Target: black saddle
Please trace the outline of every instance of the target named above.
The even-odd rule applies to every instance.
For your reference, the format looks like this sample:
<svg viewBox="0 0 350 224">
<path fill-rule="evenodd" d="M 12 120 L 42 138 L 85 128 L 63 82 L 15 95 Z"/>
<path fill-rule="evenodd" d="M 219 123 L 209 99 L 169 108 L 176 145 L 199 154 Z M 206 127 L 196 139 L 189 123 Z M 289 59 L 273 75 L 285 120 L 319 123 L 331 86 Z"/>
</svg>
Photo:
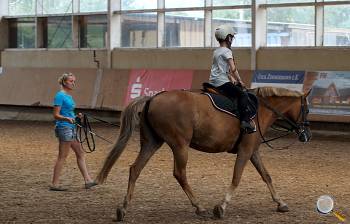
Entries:
<svg viewBox="0 0 350 224">
<path fill-rule="evenodd" d="M 215 87 L 208 83 L 203 83 L 203 90 L 202 88 L 203 93 L 209 97 L 214 107 L 220 111 L 227 113 L 240 119 L 241 116 L 240 116 L 238 108 L 238 98 L 231 99 L 223 94 L 222 92 Z M 258 106 L 258 101 L 257 97 L 253 93 L 247 92 L 248 96 L 248 100 L 247 111 L 248 114 L 250 119 L 253 119 L 256 115 L 257 110 Z"/>
</svg>

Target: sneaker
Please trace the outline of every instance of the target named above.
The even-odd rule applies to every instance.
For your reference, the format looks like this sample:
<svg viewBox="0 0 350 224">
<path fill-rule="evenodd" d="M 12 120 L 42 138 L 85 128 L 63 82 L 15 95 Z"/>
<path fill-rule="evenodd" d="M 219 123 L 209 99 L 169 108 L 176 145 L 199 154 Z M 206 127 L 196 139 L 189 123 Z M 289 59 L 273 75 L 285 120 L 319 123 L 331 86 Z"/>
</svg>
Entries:
<svg viewBox="0 0 350 224">
<path fill-rule="evenodd" d="M 241 121 L 241 123 L 240 127 L 244 132 L 245 133 L 250 134 L 255 132 L 256 131 L 255 127 L 250 124 L 250 122 L 246 121 Z"/>
<path fill-rule="evenodd" d="M 51 191 L 66 191 L 69 189 L 59 186 L 50 186 L 49 189 Z"/>
<path fill-rule="evenodd" d="M 95 181 L 93 181 L 91 182 L 85 183 L 85 189 L 90 189 L 95 186 L 98 185 Z"/>
</svg>

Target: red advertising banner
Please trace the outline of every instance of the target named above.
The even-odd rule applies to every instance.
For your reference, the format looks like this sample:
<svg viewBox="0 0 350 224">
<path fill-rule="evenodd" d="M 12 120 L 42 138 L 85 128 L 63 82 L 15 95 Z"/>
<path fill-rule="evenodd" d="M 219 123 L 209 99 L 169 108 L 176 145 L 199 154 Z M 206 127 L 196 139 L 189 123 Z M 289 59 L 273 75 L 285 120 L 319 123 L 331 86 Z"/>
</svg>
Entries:
<svg viewBox="0 0 350 224">
<path fill-rule="evenodd" d="M 135 69 L 131 70 L 126 97 L 124 102 L 124 106 L 137 97 L 142 96 L 152 96 L 162 91 L 178 89 L 190 89 L 192 84 L 193 70 L 180 70 L 158 69 Z"/>
</svg>

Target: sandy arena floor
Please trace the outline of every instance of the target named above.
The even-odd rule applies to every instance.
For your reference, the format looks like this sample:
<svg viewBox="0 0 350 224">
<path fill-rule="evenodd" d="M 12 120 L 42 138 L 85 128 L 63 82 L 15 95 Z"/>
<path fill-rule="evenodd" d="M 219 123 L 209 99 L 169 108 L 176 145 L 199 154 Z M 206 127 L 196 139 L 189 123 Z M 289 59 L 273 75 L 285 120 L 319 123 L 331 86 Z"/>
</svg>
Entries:
<svg viewBox="0 0 350 224">
<path fill-rule="evenodd" d="M 335 199 L 335 210 L 342 212 L 350 222 L 350 135 L 339 138 L 322 135 L 315 136 L 309 144 L 295 143 L 289 149 L 280 151 L 271 150 L 264 146 L 260 148 L 265 164 L 271 175 L 277 191 L 289 206 L 290 212 L 277 214 L 276 207 L 265 184 L 251 164 L 246 167 L 240 186 L 237 190 L 232 202 L 227 209 L 224 220 L 205 219 L 197 217 L 188 199 L 172 175 L 172 153 L 165 144 L 146 166 L 138 180 L 134 196 L 125 219 L 125 223 L 289 223 L 338 223 L 336 218 L 331 215 L 321 215 L 316 212 L 315 205 L 317 199 L 320 195 L 329 194 Z M 116 206 L 121 204 L 126 192 L 129 167 L 136 157 L 139 148 L 137 131 L 124 153 L 112 170 L 106 184 L 98 186 L 92 190 L 83 190 L 83 181 L 75 162 L 75 157 L 72 152 L 67 160 L 61 179 L 63 185 L 69 187 L 69 192 L 52 192 L 48 190 L 58 145 L 54 136 L 52 123 L 36 122 L 18 122 L 0 121 L 0 223 L 114 223 Z M 191 150 L 189 154 L 188 179 L 194 191 L 205 207 L 211 211 L 214 206 L 224 198 L 225 189 L 230 185 L 235 156 L 230 154 L 207 154 Z M 110 145 L 97 139 L 97 151 L 87 155 L 88 166 L 92 176 L 95 176 L 109 150 Z M 115 141 L 118 134 L 118 129 L 97 125 L 93 129 L 100 135 Z M 274 146 L 284 146 L 294 142 L 294 137 L 273 142 Z"/>
</svg>

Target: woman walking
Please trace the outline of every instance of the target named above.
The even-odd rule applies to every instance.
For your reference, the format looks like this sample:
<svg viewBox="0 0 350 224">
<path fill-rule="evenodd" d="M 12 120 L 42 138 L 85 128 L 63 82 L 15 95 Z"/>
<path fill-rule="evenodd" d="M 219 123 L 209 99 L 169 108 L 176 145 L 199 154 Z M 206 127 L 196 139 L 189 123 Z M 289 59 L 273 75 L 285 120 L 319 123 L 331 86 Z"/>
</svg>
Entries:
<svg viewBox="0 0 350 224">
<path fill-rule="evenodd" d="M 75 153 L 79 169 L 84 179 L 85 183 L 85 188 L 89 189 L 97 184 L 90 178 L 86 165 L 84 152 L 81 147 L 76 137 L 77 132 L 76 131 L 75 118 L 76 116 L 74 112 L 75 106 L 75 102 L 70 94 L 74 90 L 75 86 L 76 77 L 71 73 L 64 73 L 59 79 L 58 81 L 61 86 L 61 90 L 56 93 L 54 100 L 54 104 L 53 115 L 55 119 L 55 134 L 58 139 L 59 143 L 59 150 L 57 159 L 54 167 L 52 183 L 49 189 L 52 191 L 64 191 L 68 189 L 59 186 L 59 179 L 65 160 L 69 153 L 71 148 Z M 79 113 L 78 116 L 82 116 Z"/>
</svg>

